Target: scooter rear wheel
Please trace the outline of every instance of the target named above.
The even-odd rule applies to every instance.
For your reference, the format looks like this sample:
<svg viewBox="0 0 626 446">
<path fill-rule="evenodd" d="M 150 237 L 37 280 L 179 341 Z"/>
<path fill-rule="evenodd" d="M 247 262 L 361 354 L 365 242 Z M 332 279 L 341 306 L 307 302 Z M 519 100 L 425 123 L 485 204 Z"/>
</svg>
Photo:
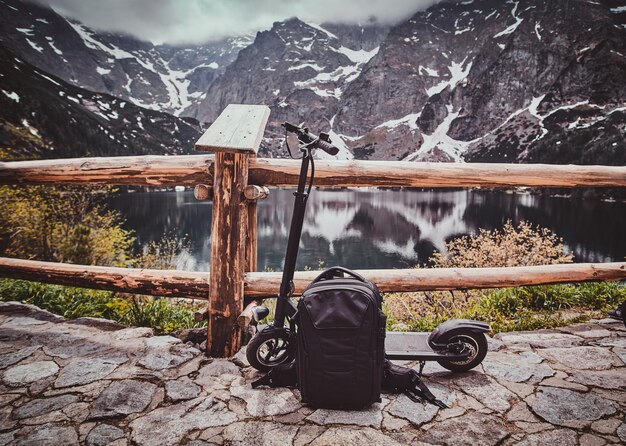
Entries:
<svg viewBox="0 0 626 446">
<path fill-rule="evenodd" d="M 470 350 L 471 354 L 466 358 L 462 360 L 438 360 L 437 362 L 443 367 L 454 372 L 462 372 L 470 370 L 480 364 L 486 356 L 488 349 L 487 339 L 483 333 L 478 333 L 468 332 L 466 333 L 457 335 L 450 339 L 449 343 L 453 343 L 462 342 L 466 348 Z"/>
<path fill-rule="evenodd" d="M 288 330 L 266 332 L 262 329 L 250 341 L 246 349 L 246 357 L 250 365 L 254 368 L 262 372 L 267 372 L 272 368 L 280 364 L 292 362 L 295 356 L 295 349 L 289 344 L 290 338 Z"/>
</svg>

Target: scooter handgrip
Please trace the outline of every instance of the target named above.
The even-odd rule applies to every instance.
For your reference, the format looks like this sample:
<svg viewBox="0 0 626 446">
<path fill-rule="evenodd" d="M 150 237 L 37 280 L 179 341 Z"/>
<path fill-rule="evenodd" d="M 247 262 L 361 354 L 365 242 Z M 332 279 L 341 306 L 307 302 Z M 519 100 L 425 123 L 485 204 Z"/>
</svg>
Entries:
<svg viewBox="0 0 626 446">
<path fill-rule="evenodd" d="M 327 153 L 334 156 L 338 154 L 339 150 L 337 147 L 325 141 L 321 140 L 320 140 L 316 143 L 316 147 L 321 149 Z"/>
</svg>

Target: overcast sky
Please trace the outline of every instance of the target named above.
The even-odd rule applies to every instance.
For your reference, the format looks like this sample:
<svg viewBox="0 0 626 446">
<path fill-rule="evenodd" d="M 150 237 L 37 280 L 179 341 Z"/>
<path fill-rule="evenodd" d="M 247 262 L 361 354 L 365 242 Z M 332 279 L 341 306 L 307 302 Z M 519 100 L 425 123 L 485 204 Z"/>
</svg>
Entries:
<svg viewBox="0 0 626 446">
<path fill-rule="evenodd" d="M 439 0 L 36 0 L 50 5 L 62 15 L 75 18 L 93 28 L 123 32 L 157 43 L 197 43 L 270 28 L 273 22 L 296 16 L 305 20 L 320 22 L 364 23 L 374 16 L 380 23 L 395 23 L 437 2 Z"/>
</svg>

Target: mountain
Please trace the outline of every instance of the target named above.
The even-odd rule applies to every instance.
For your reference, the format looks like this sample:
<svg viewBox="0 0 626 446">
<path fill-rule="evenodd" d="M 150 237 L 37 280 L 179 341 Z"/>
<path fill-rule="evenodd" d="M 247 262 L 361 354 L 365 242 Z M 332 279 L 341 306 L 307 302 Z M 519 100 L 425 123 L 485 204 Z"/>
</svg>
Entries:
<svg viewBox="0 0 626 446">
<path fill-rule="evenodd" d="M 340 158 L 457 162 L 536 162 L 626 165 L 626 0 L 469 0 L 441 1 L 390 28 L 373 22 L 360 25 L 310 23 L 296 18 L 274 23 L 271 29 L 248 36 L 188 47 L 157 46 L 126 36 L 92 30 L 45 7 L 13 0 L 0 0 L 0 43 L 19 58 L 36 66 L 41 73 L 51 73 L 68 83 L 92 91 L 121 98 L 141 107 L 194 118 L 204 124 L 213 121 L 228 103 L 268 104 L 272 110 L 260 156 L 283 156 L 281 121 L 304 123 L 315 132 L 327 131 L 340 150 Z"/>
<path fill-rule="evenodd" d="M 339 109 L 344 91 L 360 74 L 362 69 L 377 52 L 379 44 L 387 34 L 388 29 L 374 24 L 363 26 L 355 25 L 339 27 L 325 27 L 294 18 L 281 22 L 276 22 L 270 30 L 258 33 L 253 44 L 240 51 L 236 60 L 226 68 L 224 75 L 214 81 L 205 98 L 197 104 L 192 115 L 201 121 L 213 121 L 228 103 L 253 103 L 270 105 L 272 111 L 268 127 L 266 143 L 275 148 L 281 144 L 271 140 L 283 136 L 279 124 L 284 121 L 306 122 L 313 129 L 328 128 L 333 115 Z M 339 157 L 351 158 L 352 154 L 344 149 Z M 270 154 L 267 150 L 261 154 Z"/>
<path fill-rule="evenodd" d="M 342 148 L 343 158 L 443 161 L 525 162 L 626 164 L 626 142 L 624 136 L 626 89 L 626 1 L 593 2 L 576 0 L 523 0 L 517 1 L 477 0 L 457 2 L 441 2 L 387 31 L 383 30 L 363 48 L 350 48 L 338 31 L 355 29 L 347 26 L 308 24 L 296 19 L 276 23 L 271 30 L 258 34 L 253 44 L 243 50 L 222 76 L 212 84 L 207 95 L 192 111 L 201 120 L 211 121 L 227 103 L 267 103 L 272 109 L 267 154 L 277 150 L 280 130 L 276 125 L 283 120 L 306 122 L 311 128 L 328 131 Z"/>
<path fill-rule="evenodd" d="M 130 101 L 136 105 L 177 115 L 186 116 L 185 110 L 195 101 L 203 96 L 211 83 L 235 58 L 239 50 L 251 42 L 252 36 L 231 37 L 218 42 L 185 47 L 165 45 L 154 45 L 129 36 L 95 31 L 71 19 L 64 18 L 49 7 L 18 0 L 1 0 L 0 5 L 0 40 L 5 47 L 29 63 L 74 85 L 96 92 L 105 93 Z"/>
<path fill-rule="evenodd" d="M 46 73 L 17 57 L 0 45 L 0 155 L 0 159 L 63 158 L 71 157 L 189 153 L 200 134 L 198 122 L 191 118 L 182 119 L 165 113 L 145 109 L 107 94 L 97 93 L 70 85 L 59 78 Z"/>
</svg>

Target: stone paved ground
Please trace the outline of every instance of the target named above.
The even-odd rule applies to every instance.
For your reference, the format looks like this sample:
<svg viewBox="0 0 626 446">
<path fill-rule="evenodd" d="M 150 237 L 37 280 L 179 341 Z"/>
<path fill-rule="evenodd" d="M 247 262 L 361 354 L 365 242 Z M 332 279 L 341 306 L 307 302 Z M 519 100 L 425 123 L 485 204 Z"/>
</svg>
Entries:
<svg viewBox="0 0 626 446">
<path fill-rule="evenodd" d="M 107 321 L 88 319 L 68 321 L 34 307 L 13 303 L 0 303 L 0 445 L 150 445 L 264 444 L 273 445 L 396 445 L 400 444 L 485 445 L 587 445 L 624 444 L 626 440 L 626 330 L 622 324 L 606 320 L 549 331 L 501 334 L 491 341 L 491 350 L 479 371 L 455 375 L 429 364 L 426 369 L 427 381 L 435 394 L 449 404 L 449 410 L 415 403 L 403 396 L 386 395 L 382 403 L 360 412 L 313 410 L 301 405 L 296 391 L 285 389 L 250 389 L 250 381 L 257 376 L 240 353 L 232 361 L 207 359 L 198 349 L 170 336 L 156 336 L 147 328 L 124 328 Z"/>
</svg>

